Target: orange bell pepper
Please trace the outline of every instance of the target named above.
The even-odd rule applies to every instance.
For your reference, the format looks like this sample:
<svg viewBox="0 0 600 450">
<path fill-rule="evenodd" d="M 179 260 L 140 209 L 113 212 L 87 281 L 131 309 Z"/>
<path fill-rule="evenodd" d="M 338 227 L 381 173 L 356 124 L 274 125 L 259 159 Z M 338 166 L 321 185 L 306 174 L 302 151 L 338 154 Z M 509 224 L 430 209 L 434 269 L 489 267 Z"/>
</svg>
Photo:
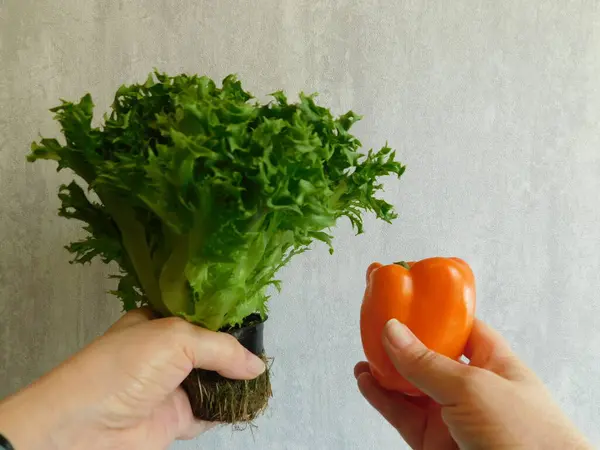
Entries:
<svg viewBox="0 0 600 450">
<path fill-rule="evenodd" d="M 383 346 L 382 339 L 383 328 L 392 317 L 404 324 L 430 349 L 453 359 L 460 358 L 472 329 L 474 317 L 476 299 L 474 275 L 467 263 L 460 259 L 435 257 L 414 262 L 385 265 L 374 263 L 367 269 L 367 284 L 361 310 L 360 325 L 363 348 L 372 373 L 375 378 L 383 388 L 414 396 L 423 394 L 397 373 Z"/>
</svg>

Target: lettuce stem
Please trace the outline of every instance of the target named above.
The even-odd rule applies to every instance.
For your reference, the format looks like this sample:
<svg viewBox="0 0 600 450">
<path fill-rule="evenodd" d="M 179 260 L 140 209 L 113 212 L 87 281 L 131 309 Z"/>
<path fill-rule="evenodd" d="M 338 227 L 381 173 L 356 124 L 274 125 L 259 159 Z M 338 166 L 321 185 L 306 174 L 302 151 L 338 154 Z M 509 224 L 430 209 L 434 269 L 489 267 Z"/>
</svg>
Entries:
<svg viewBox="0 0 600 450">
<path fill-rule="evenodd" d="M 159 278 L 158 282 L 162 297 L 162 302 L 172 314 L 192 314 L 191 307 L 191 293 L 186 275 L 186 267 L 188 263 L 190 242 L 189 244 L 189 235 L 181 235 L 173 243 L 173 250 L 164 265 Z"/>
<path fill-rule="evenodd" d="M 150 304 L 154 310 L 164 316 L 171 315 L 169 310 L 165 306 L 162 300 L 161 291 L 157 280 L 154 275 L 153 265 L 149 249 L 146 240 L 146 233 L 144 228 L 140 222 L 136 220 L 133 209 L 122 202 L 114 195 L 96 190 L 97 194 L 115 222 L 120 231 L 122 243 L 130 259 L 142 288 Z"/>
</svg>

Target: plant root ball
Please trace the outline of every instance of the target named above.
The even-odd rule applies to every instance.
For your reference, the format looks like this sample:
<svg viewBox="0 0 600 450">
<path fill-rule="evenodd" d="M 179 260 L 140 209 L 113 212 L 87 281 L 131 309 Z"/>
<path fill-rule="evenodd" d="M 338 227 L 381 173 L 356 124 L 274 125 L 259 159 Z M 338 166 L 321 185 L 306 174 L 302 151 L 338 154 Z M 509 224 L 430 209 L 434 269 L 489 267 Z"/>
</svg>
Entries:
<svg viewBox="0 0 600 450">
<path fill-rule="evenodd" d="M 264 412 L 272 395 L 269 370 L 270 368 L 268 364 L 266 371 L 254 380 L 233 380 L 225 378 L 215 372 L 195 368 L 183 382 L 182 386 L 189 398 L 193 413 L 196 418 L 205 421 L 239 425 L 250 424 Z M 263 360 L 267 361 L 263 355 Z"/>
</svg>

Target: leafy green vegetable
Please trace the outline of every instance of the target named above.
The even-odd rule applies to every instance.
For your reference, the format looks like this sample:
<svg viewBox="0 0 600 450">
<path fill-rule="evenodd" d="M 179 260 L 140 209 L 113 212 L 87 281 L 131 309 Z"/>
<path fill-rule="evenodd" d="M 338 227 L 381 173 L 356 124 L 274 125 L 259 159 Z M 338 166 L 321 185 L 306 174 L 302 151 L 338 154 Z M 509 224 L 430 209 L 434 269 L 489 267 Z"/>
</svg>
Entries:
<svg viewBox="0 0 600 450">
<path fill-rule="evenodd" d="M 314 102 L 314 97 L 301 95 L 299 103 L 290 104 L 282 92 L 273 93 L 274 101 L 267 104 L 254 103 L 234 76 L 226 77 L 220 89 L 207 77 L 153 73 L 145 83 L 121 87 L 101 128 L 92 125 L 94 104 L 89 93 L 76 104 L 64 101 L 53 111 L 62 128 L 65 144 L 49 138 L 33 144 L 29 160 L 46 159 L 58 161 L 58 170 L 69 168 L 84 180 L 99 199 L 94 202 L 75 181 L 60 188 L 61 216 L 84 221 L 88 238 L 68 245 L 75 262 L 86 263 L 97 257 L 120 266 L 117 294 L 127 310 L 146 303 L 162 315 L 178 315 L 212 330 L 238 325 L 252 313 L 266 314 L 268 285 L 279 285 L 275 277 L 278 270 L 315 240 L 331 245 L 330 229 L 342 215 L 348 217 L 359 234 L 362 230 L 362 211 L 370 211 L 388 222 L 396 217 L 390 204 L 374 196 L 381 188 L 377 178 L 391 174 L 401 175 L 404 169 L 387 146 L 377 152 L 359 153 L 361 144 L 348 130 L 360 118 L 351 112 L 337 118 Z"/>
</svg>

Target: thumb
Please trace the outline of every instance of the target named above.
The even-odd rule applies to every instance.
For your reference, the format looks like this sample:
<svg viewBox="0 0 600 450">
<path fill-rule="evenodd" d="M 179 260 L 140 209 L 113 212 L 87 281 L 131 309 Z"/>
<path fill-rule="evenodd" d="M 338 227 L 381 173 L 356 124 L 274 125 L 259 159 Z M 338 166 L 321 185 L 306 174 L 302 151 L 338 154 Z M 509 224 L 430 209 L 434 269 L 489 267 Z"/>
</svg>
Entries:
<svg viewBox="0 0 600 450">
<path fill-rule="evenodd" d="M 194 367 L 206 370 L 216 371 L 224 377 L 237 380 L 248 380 L 256 378 L 266 370 L 265 363 L 258 357 L 246 349 L 232 336 L 226 333 L 210 331 L 181 320 L 180 324 L 183 334 L 180 343 L 186 355 L 190 358 Z"/>
<path fill-rule="evenodd" d="M 386 325 L 383 334 L 383 344 L 391 360 L 399 374 L 412 384 L 439 404 L 448 405 L 459 403 L 464 394 L 466 377 L 469 367 L 430 350 L 412 333 L 410 329 L 395 319 L 391 319 Z"/>
</svg>

